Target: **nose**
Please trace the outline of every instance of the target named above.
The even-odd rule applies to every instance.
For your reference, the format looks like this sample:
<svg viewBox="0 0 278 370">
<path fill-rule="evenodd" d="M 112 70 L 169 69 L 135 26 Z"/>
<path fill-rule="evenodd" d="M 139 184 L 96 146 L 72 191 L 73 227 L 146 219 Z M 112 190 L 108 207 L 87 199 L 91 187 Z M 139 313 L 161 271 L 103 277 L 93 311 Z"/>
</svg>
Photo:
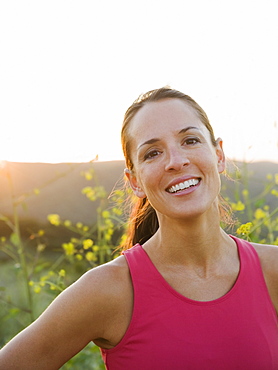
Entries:
<svg viewBox="0 0 278 370">
<path fill-rule="evenodd" d="M 186 151 L 180 148 L 173 148 L 168 152 L 167 161 L 165 165 L 165 171 L 180 171 L 182 168 L 190 163 L 190 161 L 187 155 Z"/>
</svg>

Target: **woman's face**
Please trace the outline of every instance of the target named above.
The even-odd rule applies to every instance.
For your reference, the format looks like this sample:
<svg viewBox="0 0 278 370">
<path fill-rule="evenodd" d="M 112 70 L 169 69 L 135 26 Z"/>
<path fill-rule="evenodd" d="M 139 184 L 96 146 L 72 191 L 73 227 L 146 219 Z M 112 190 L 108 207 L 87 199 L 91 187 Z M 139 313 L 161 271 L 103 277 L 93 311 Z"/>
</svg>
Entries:
<svg viewBox="0 0 278 370">
<path fill-rule="evenodd" d="M 130 149 L 133 171 L 126 173 L 135 194 L 139 197 L 146 197 L 157 212 L 158 218 L 164 217 L 177 218 L 194 217 L 213 209 L 218 209 L 217 199 L 220 188 L 220 180 L 219 173 L 225 170 L 225 160 L 222 148 L 222 141 L 218 138 L 216 147 L 212 144 L 209 132 L 193 109 L 185 102 L 179 99 L 167 99 L 156 102 L 146 103 L 136 114 L 130 123 L 128 134 L 130 141 Z"/>
</svg>

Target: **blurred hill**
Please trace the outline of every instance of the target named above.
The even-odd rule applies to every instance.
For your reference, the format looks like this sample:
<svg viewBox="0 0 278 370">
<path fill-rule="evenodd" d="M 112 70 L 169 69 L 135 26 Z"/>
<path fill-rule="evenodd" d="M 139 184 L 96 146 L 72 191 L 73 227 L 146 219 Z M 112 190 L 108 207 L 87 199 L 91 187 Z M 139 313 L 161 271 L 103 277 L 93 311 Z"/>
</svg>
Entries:
<svg viewBox="0 0 278 370">
<path fill-rule="evenodd" d="M 96 212 L 97 202 L 90 202 L 80 191 L 86 186 L 94 186 L 96 183 L 104 186 L 108 194 L 116 187 L 122 187 L 123 183 L 123 179 L 124 161 L 112 161 L 110 162 L 101 162 L 70 164 L 22 163 L 7 162 L 0 170 L 0 214 L 11 217 L 13 212 L 12 207 L 11 194 L 11 190 L 8 179 L 8 173 L 10 173 L 14 190 L 14 194 L 20 204 L 19 211 L 21 222 L 28 222 L 28 224 L 47 224 L 47 215 L 53 213 L 59 214 L 63 220 L 68 219 L 74 222 L 80 221 L 86 224 L 92 224 L 96 218 Z M 267 174 L 273 174 L 278 173 L 278 164 L 269 162 L 256 162 L 247 165 L 243 163 L 236 163 L 236 166 L 230 166 L 230 172 L 241 171 L 243 178 L 246 173 L 245 180 L 240 179 L 237 183 L 223 179 L 223 195 L 233 199 L 233 195 L 235 187 L 239 189 L 244 186 L 242 182 L 248 182 L 248 187 L 253 198 L 263 190 Z M 95 174 L 95 180 L 88 181 L 81 174 L 91 170 L 89 169 L 93 169 Z M 4 223 L 0 221 L 0 234 L 5 228 Z M 39 189 L 39 195 L 34 193 L 38 191 L 33 189 Z"/>
<path fill-rule="evenodd" d="M 109 194 L 117 184 L 122 185 L 124 165 L 123 161 L 83 163 L 74 164 L 18 163 L 8 162 L 6 166 L 0 170 L 0 214 L 11 217 L 12 211 L 11 190 L 8 179 L 8 171 L 10 174 L 14 189 L 14 195 L 23 206 L 19 208 L 20 220 L 27 219 L 42 223 L 47 222 L 47 214 L 56 213 L 60 215 L 62 219 L 69 219 L 74 222 L 80 221 L 86 223 L 91 223 L 95 218 L 95 211 L 96 207 L 94 203 L 89 201 L 80 191 L 86 186 L 103 185 Z M 82 173 L 89 172 L 92 168 L 94 172 L 94 178 L 90 181 L 86 180 Z M 34 194 L 39 189 L 39 195 Z"/>
</svg>

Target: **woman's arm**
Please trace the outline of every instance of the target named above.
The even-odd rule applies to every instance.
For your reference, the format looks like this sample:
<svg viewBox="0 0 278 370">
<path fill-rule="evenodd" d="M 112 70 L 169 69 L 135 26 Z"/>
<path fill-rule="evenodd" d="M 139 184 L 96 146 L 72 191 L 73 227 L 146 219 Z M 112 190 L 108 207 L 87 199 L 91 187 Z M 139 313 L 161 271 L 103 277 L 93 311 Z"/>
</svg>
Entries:
<svg viewBox="0 0 278 370">
<path fill-rule="evenodd" d="M 127 323 L 122 326 L 113 328 L 113 322 L 117 322 L 117 312 L 123 311 L 125 307 L 124 300 L 130 301 L 130 296 L 125 296 L 126 287 L 131 283 L 124 278 L 129 276 L 122 256 L 119 260 L 96 268 L 83 275 L 77 282 L 73 284 L 58 296 L 39 318 L 10 341 L 0 352 L 0 369 L 10 370 L 57 369 L 87 345 L 90 341 L 97 340 L 107 341 L 108 345 L 113 346 L 113 340 L 120 340 Z M 119 317 L 121 323 L 121 316 Z"/>
</svg>

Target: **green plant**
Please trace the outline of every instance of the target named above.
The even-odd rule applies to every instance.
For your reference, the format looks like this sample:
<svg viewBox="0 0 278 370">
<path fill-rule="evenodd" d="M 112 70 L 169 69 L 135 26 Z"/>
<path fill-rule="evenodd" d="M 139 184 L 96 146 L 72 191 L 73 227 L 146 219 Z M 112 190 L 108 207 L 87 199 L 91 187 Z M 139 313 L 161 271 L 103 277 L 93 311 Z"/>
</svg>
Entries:
<svg viewBox="0 0 278 370">
<path fill-rule="evenodd" d="M 5 175 L 8 179 L 14 215 L 10 218 L 1 214 L 1 219 L 11 230 L 9 238 L 0 235 L 0 251 L 6 256 L 4 264 L 5 275 L 12 278 L 4 278 L 0 288 L 0 300 L 1 304 L 0 317 L 0 334 L 1 339 L 0 346 L 5 344 L 13 336 L 31 323 L 47 306 L 54 298 L 86 270 L 115 258 L 117 254 L 113 254 L 118 239 L 122 234 L 122 212 L 119 207 L 124 193 L 120 190 L 115 190 L 108 203 L 108 196 L 103 186 L 98 185 L 93 168 L 80 174 L 92 184 L 82 189 L 82 193 L 89 201 L 98 202 L 96 223 L 92 225 L 85 225 L 80 222 L 74 224 L 69 220 L 62 221 L 58 214 L 48 214 L 48 221 L 53 228 L 65 228 L 71 235 L 70 240 L 64 241 L 61 245 L 59 253 L 54 253 L 47 250 L 45 231 L 41 229 L 31 233 L 27 239 L 22 238 L 18 209 L 22 206 L 28 196 L 37 196 L 41 193 L 39 189 L 34 189 L 33 193 L 15 196 L 13 188 L 13 179 L 7 166 Z M 80 364 L 89 369 L 102 369 L 99 349 L 94 345 L 90 343 L 87 347 L 72 359 L 62 368 L 80 368 Z"/>
<path fill-rule="evenodd" d="M 237 172 L 235 181 L 236 187 L 233 200 L 229 199 L 233 210 L 238 218 L 236 226 L 236 234 L 245 239 L 258 243 L 271 244 L 278 245 L 278 174 L 268 174 L 260 193 L 258 194 L 251 195 L 249 190 L 248 181 L 249 177 L 247 164 L 245 164 L 244 169 L 245 173 L 242 179 L 241 185 L 243 185 L 241 188 Z"/>
</svg>

